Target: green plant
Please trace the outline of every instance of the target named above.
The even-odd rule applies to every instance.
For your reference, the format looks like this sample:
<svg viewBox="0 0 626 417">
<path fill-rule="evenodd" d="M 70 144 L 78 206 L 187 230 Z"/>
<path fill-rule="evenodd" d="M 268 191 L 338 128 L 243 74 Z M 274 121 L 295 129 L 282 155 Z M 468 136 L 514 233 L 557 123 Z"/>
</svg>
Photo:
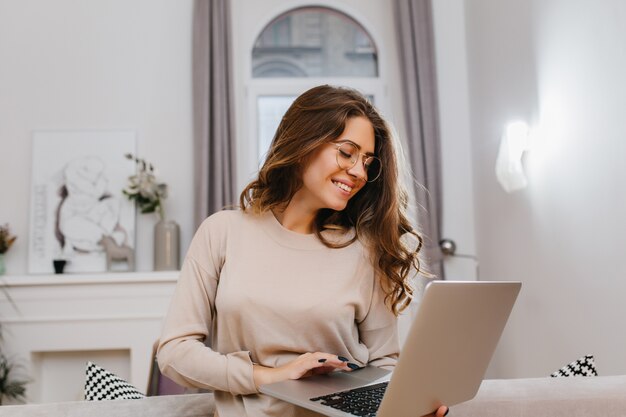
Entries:
<svg viewBox="0 0 626 417">
<path fill-rule="evenodd" d="M 5 398 L 20 401 L 24 399 L 26 387 L 28 381 L 14 377 L 16 366 L 2 351 L 0 345 L 0 406 Z M 11 235 L 8 223 L 0 227 L 0 254 L 7 252 L 18 237 Z M 2 281 L 0 281 L 0 295 L 3 295 L 15 309 L 18 309 Z M 0 325 L 0 344 L 2 341 L 2 328 Z"/>
<path fill-rule="evenodd" d="M 163 201 L 167 196 L 167 184 L 157 182 L 153 165 L 144 159 L 135 156 L 131 154 L 126 154 L 125 157 L 130 160 L 134 160 L 137 167 L 137 173 L 129 177 L 127 186 L 121 191 L 131 200 L 136 201 L 141 213 L 148 213 L 157 212 L 160 219 L 164 219 L 165 215 L 163 205 Z"/>
<path fill-rule="evenodd" d="M 15 400 L 19 402 L 23 402 L 25 398 L 26 385 L 28 381 L 23 379 L 15 378 L 14 374 L 17 367 L 13 362 L 2 353 L 0 353 L 0 406 L 3 403 L 4 399 L 8 399 Z"/>
<path fill-rule="evenodd" d="M 2 351 L 1 345 L 0 347 L 0 407 L 5 399 L 10 399 L 18 401 L 23 401 L 25 397 L 26 385 L 29 381 L 15 377 L 15 372 L 17 367 Z M 0 290 L 13 307 L 17 310 L 17 306 L 4 285 L 0 279 Z M 0 325 L 0 344 L 3 340 L 2 333 L 2 328 Z"/>
<path fill-rule="evenodd" d="M 12 236 L 10 232 L 9 225 L 5 224 L 4 226 L 0 226 L 0 255 L 8 251 L 16 239 L 16 236 Z"/>
</svg>

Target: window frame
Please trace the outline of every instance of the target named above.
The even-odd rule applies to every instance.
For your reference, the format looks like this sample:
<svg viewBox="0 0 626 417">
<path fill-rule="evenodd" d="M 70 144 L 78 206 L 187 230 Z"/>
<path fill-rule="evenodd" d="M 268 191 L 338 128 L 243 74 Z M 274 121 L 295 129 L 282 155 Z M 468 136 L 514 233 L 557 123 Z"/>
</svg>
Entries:
<svg viewBox="0 0 626 417">
<path fill-rule="evenodd" d="M 243 83 L 245 94 L 240 110 L 244 112 L 245 123 L 238 123 L 238 127 L 244 130 L 238 134 L 237 177 L 238 190 L 242 190 L 256 175 L 260 166 L 258 129 L 259 117 L 257 102 L 259 96 L 283 96 L 288 95 L 297 96 L 308 89 L 321 84 L 327 84 L 355 88 L 365 95 L 372 96 L 375 103 L 382 113 L 391 114 L 391 107 L 388 98 L 386 54 L 383 47 L 384 43 L 377 27 L 360 14 L 356 8 L 351 6 L 349 0 L 337 0 L 330 2 L 293 1 L 288 4 L 277 2 L 276 7 L 269 7 L 264 16 L 256 21 L 256 27 L 249 29 L 248 37 L 239 53 L 245 53 L 242 61 Z M 266 27 L 277 17 L 292 10 L 302 9 L 304 7 L 326 8 L 342 13 L 359 24 L 370 36 L 377 50 L 378 66 L 378 77 L 298 77 L 252 78 L 252 50 L 257 39 Z M 246 0 L 239 0 L 240 4 Z"/>
</svg>

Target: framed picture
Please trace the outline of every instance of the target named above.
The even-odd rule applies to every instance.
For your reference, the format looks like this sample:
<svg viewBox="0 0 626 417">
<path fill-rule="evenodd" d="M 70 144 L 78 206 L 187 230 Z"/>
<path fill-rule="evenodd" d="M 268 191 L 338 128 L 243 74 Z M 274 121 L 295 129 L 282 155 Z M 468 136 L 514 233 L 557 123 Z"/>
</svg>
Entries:
<svg viewBox="0 0 626 417">
<path fill-rule="evenodd" d="M 131 131 L 36 131 L 33 135 L 31 204 L 28 273 L 54 273 L 53 260 L 66 260 L 65 272 L 103 272 L 107 270 L 106 255 L 103 245 L 108 244 L 135 249 L 135 205 L 125 198 L 121 191 L 126 184 L 128 177 L 135 173 L 135 164 L 124 157 L 126 153 L 134 154 L 136 149 L 136 134 Z"/>
</svg>

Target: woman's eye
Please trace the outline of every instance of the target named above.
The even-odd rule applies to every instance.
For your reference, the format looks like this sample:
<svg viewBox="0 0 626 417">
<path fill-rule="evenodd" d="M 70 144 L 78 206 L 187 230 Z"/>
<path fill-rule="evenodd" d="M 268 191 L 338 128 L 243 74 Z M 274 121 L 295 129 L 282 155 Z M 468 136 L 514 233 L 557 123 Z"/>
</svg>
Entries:
<svg viewBox="0 0 626 417">
<path fill-rule="evenodd" d="M 350 159 L 352 158 L 352 154 L 343 150 L 344 149 L 339 149 L 339 152 L 342 157 L 346 159 Z"/>
</svg>

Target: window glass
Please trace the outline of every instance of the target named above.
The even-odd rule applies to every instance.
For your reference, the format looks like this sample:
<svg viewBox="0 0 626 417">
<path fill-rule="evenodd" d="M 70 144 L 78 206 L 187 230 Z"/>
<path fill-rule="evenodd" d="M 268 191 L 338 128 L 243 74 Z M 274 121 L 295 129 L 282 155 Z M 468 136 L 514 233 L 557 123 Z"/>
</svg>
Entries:
<svg viewBox="0 0 626 417">
<path fill-rule="evenodd" d="M 296 95 L 264 95 L 257 98 L 258 130 L 258 147 L 259 153 L 258 158 L 260 167 L 264 161 L 277 128 L 283 116 L 295 99 Z M 373 104 L 375 98 L 371 95 L 365 95 Z"/>
<path fill-rule="evenodd" d="M 296 96 L 260 96 L 257 98 L 258 126 L 259 160 L 261 165 L 265 159 L 266 153 L 269 148 L 274 135 L 279 124 L 283 116 L 293 101 L 295 100 Z"/>
<path fill-rule="evenodd" d="M 279 16 L 267 25 L 256 40 L 252 53 L 252 78 L 295 77 L 378 77 L 377 51 L 371 36 L 352 18 L 336 10 L 323 7 L 305 7 L 291 10 Z"/>
</svg>

